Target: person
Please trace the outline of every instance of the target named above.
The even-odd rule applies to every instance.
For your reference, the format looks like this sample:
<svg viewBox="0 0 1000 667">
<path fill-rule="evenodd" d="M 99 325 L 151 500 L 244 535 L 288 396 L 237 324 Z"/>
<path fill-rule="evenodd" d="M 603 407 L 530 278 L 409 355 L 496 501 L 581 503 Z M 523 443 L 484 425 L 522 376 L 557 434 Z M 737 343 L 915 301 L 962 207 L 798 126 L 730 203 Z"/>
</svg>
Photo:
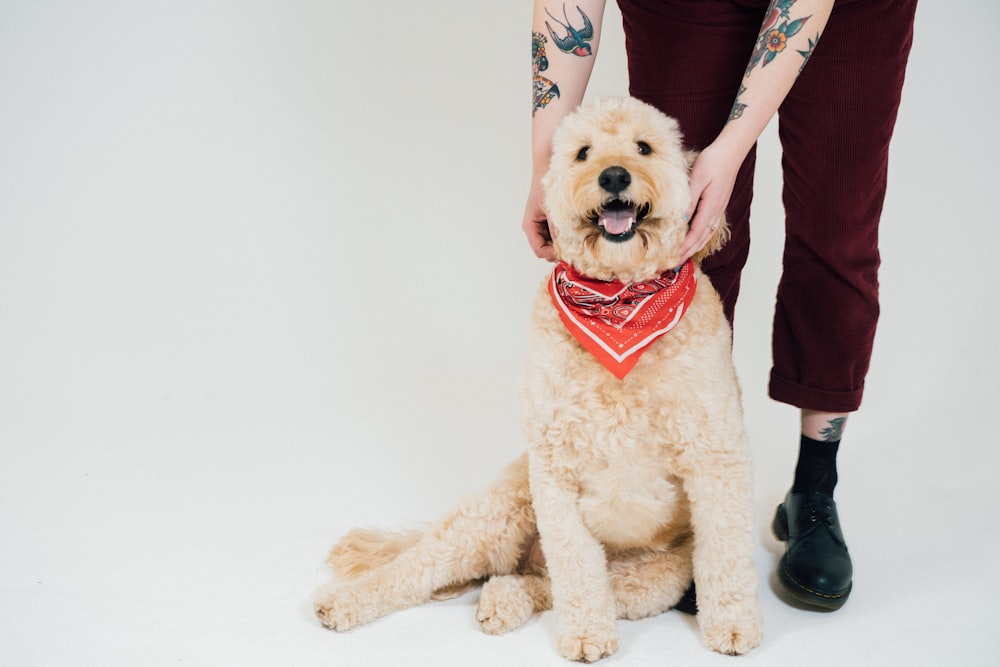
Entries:
<svg viewBox="0 0 1000 667">
<path fill-rule="evenodd" d="M 749 217 L 757 139 L 776 113 L 781 144 L 786 235 L 772 330 L 773 363 L 768 388 L 771 398 L 800 409 L 801 433 L 793 483 L 773 518 L 774 535 L 788 543 L 778 566 L 778 579 L 792 598 L 817 608 L 838 609 L 852 590 L 853 570 L 833 497 L 837 480 L 837 452 L 848 416 L 860 406 L 878 315 L 878 225 L 886 188 L 888 148 L 896 118 L 913 31 L 915 0 L 619 0 L 626 41 L 630 93 L 678 120 L 688 148 L 700 151 L 691 169 L 689 228 L 681 250 L 685 259 L 704 246 L 723 213 L 731 228 L 731 240 L 702 266 L 719 293 L 731 324 L 750 243 Z M 582 101 L 599 47 L 605 0 L 535 0 L 532 27 L 532 177 L 522 227 L 537 257 L 553 260 L 552 241 L 546 220 L 540 181 L 548 167 L 551 136 L 559 121 Z"/>
</svg>

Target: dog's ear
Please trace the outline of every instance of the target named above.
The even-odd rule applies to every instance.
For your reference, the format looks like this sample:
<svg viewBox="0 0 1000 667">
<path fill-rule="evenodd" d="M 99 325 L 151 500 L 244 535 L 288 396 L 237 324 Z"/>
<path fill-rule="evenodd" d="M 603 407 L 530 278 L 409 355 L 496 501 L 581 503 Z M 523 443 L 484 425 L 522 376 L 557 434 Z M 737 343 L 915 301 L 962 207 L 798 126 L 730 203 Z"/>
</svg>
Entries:
<svg viewBox="0 0 1000 667">
<path fill-rule="evenodd" d="M 707 243 L 703 248 L 693 255 L 692 259 L 696 264 L 700 264 L 704 258 L 705 258 L 721 249 L 725 243 L 729 240 L 730 234 L 729 226 L 724 216 L 719 221 L 717 227 Z"/>
<path fill-rule="evenodd" d="M 697 157 L 699 153 L 698 151 L 683 149 L 682 153 L 687 165 L 687 169 L 689 174 Z"/>
</svg>

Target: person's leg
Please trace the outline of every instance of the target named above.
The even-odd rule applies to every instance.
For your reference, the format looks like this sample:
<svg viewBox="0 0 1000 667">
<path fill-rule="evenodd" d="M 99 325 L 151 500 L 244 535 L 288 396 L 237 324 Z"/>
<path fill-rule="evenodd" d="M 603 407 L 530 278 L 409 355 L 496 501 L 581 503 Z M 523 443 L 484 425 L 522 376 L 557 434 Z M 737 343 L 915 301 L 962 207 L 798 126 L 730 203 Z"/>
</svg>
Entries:
<svg viewBox="0 0 1000 667">
<path fill-rule="evenodd" d="M 799 451 L 792 487 L 778 508 L 772 525 L 776 537 L 789 544 L 778 566 L 778 578 L 792 598 L 809 605 L 835 610 L 845 603 L 852 589 L 853 567 L 840 525 L 833 493 L 838 480 L 836 458 L 848 414 L 802 410 Z"/>
<path fill-rule="evenodd" d="M 799 454 L 793 480 L 792 493 L 810 493 L 814 491 L 820 491 L 832 497 L 838 480 L 836 458 L 842 434 L 848 417 L 848 413 L 833 413 L 801 410 L 801 434 Z"/>
<path fill-rule="evenodd" d="M 771 398 L 808 410 L 848 413 L 859 409 L 878 316 L 878 226 L 886 187 L 889 144 L 896 118 L 911 39 L 915 0 L 873 0 L 862 2 L 838 2 L 818 45 L 779 111 L 779 135 L 782 142 L 786 231 L 782 277 L 779 285 L 774 316 L 773 363 L 769 388 Z"/>
<path fill-rule="evenodd" d="M 860 406 L 878 315 L 878 224 L 886 187 L 889 144 L 898 108 L 912 32 L 915 0 L 875 0 L 838 3 L 810 60 L 779 111 L 783 155 L 786 244 L 774 318 L 773 345 L 774 362 L 769 387 L 771 398 L 801 408 L 802 434 L 793 488 L 778 510 L 774 525 L 777 536 L 790 542 L 779 567 L 779 578 L 800 602 L 838 609 L 851 591 L 852 568 L 832 497 L 837 478 L 836 456 L 847 415 Z"/>
<path fill-rule="evenodd" d="M 726 123 L 762 22 L 767 0 L 749 3 L 750 7 L 731 2 L 640 0 L 620 0 L 628 58 L 630 93 L 678 120 L 687 148 L 699 150 L 712 142 Z M 732 237 L 721 250 L 704 261 L 702 267 L 721 296 L 727 318 L 732 323 L 740 282 L 740 275 L 748 256 L 750 240 L 749 221 L 756 151 L 751 150 L 740 171 L 726 214 Z"/>
</svg>

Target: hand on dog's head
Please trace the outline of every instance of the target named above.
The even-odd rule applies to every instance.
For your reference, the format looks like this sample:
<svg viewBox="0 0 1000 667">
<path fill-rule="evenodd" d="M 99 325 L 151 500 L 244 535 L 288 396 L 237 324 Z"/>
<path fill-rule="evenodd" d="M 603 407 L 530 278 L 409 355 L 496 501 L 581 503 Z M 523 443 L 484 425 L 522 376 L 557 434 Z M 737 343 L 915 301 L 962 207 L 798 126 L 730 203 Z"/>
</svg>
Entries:
<svg viewBox="0 0 1000 667">
<path fill-rule="evenodd" d="M 690 203 L 689 173 L 694 154 L 682 148 L 682 136 L 676 121 L 651 106 L 633 98 L 607 98 L 584 106 L 565 118 L 554 135 L 550 168 L 544 179 L 548 224 L 554 228 L 555 257 L 572 265 L 577 271 L 594 279 L 631 283 L 649 280 L 678 265 L 681 245 L 688 228 L 684 215 Z M 722 223 L 709 244 L 693 257 L 696 262 L 719 248 L 725 240 L 726 228 Z"/>
</svg>

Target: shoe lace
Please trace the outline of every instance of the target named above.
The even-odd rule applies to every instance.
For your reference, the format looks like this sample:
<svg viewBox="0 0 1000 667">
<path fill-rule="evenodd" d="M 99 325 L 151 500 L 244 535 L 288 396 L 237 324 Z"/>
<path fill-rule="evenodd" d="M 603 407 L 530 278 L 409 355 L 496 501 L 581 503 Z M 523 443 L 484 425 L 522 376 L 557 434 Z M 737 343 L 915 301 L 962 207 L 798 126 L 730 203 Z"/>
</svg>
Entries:
<svg viewBox="0 0 1000 667">
<path fill-rule="evenodd" d="M 828 496 L 818 493 L 814 493 L 810 501 L 806 506 L 809 512 L 809 519 L 810 523 L 822 523 L 828 526 L 833 527 L 835 523 L 833 519 L 833 507 Z"/>
</svg>

